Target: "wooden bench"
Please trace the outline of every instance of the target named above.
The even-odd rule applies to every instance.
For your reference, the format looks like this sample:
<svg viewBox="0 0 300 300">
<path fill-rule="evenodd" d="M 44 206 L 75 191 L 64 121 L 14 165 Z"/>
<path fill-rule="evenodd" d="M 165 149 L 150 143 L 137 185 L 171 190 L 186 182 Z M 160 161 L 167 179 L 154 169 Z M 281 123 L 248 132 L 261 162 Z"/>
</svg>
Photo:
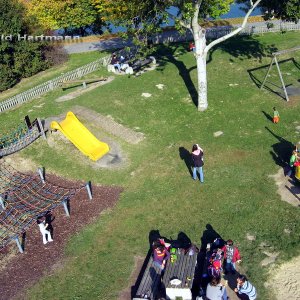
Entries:
<svg viewBox="0 0 300 300">
<path fill-rule="evenodd" d="M 59 85 L 62 89 L 63 90 L 65 89 L 67 85 L 72 84 L 80 83 L 84 86 L 82 87 L 85 88 L 87 87 L 87 84 L 96 82 L 101 81 L 106 81 L 107 79 L 107 77 L 98 77 L 100 78 L 87 79 L 79 80 L 63 81 L 59 82 Z"/>
<path fill-rule="evenodd" d="M 164 287 L 165 285 L 166 291 L 167 299 L 176 299 L 176 297 L 182 297 L 183 300 L 192 300 L 192 295 L 191 291 L 193 283 L 195 269 L 197 262 L 197 253 L 194 252 L 193 255 L 189 255 L 188 251 L 185 255 L 182 251 L 179 255 L 177 252 L 177 259 L 172 263 L 170 258 L 167 264 L 165 273 L 162 280 Z M 171 282 L 174 279 L 178 279 L 182 282 L 177 285 L 172 285 Z"/>
<path fill-rule="evenodd" d="M 152 55 L 151 57 L 143 59 L 144 60 L 137 60 L 137 61 L 133 63 L 132 67 L 133 71 L 137 71 L 143 67 L 148 65 L 152 63 L 155 64 L 156 64 L 156 61 L 154 57 Z"/>
<path fill-rule="evenodd" d="M 132 300 L 137 300 L 148 299 L 155 300 L 158 292 L 161 281 L 161 269 L 155 265 L 153 263 L 153 256 L 151 255 L 146 268 L 143 274 L 143 276 L 141 281 L 135 294 L 135 295 Z"/>
</svg>

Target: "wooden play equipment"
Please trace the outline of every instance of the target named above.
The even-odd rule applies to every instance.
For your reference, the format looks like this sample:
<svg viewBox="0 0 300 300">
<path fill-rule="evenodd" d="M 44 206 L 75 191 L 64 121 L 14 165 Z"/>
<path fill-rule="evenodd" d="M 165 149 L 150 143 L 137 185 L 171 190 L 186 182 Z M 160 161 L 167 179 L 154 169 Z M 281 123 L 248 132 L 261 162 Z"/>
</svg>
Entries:
<svg viewBox="0 0 300 300">
<path fill-rule="evenodd" d="M 74 80 L 68 81 L 63 81 L 59 82 L 59 86 L 63 89 L 62 90 L 66 89 L 70 85 L 80 83 L 78 84 L 82 84 L 83 88 L 87 88 L 87 84 L 93 83 L 101 81 L 106 81 L 107 79 L 107 77 L 100 77 L 96 78 L 90 79 Z"/>
</svg>

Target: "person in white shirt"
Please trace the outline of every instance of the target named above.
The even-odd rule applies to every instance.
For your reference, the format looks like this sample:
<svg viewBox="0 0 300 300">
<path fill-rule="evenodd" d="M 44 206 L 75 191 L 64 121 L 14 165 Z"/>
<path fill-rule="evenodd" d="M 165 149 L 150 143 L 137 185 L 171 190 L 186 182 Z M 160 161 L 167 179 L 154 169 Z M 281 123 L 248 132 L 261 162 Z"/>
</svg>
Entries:
<svg viewBox="0 0 300 300">
<path fill-rule="evenodd" d="M 40 231 L 42 235 L 43 240 L 43 244 L 47 244 L 47 242 L 52 242 L 53 240 L 51 236 L 51 234 L 49 230 L 47 230 L 48 225 L 49 224 L 44 221 L 46 220 L 44 220 L 40 217 L 38 218 L 37 219 L 37 223 L 39 227 Z M 47 239 L 46 237 L 47 234 Z"/>
<path fill-rule="evenodd" d="M 228 300 L 229 298 L 227 295 L 226 287 L 225 286 L 221 284 L 221 278 L 219 277 L 213 277 L 211 281 L 207 286 L 206 293 L 206 298 L 209 300 Z"/>
</svg>

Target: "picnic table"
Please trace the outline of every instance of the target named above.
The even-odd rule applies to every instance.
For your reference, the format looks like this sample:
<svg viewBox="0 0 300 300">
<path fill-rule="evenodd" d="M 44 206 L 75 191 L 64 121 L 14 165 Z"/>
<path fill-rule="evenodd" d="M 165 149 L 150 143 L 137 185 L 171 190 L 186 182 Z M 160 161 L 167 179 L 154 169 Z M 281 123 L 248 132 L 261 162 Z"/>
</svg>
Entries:
<svg viewBox="0 0 300 300">
<path fill-rule="evenodd" d="M 197 253 L 192 253 L 192 255 L 183 251 L 179 252 L 176 253 L 177 259 L 172 262 L 170 258 L 167 262 L 164 274 L 162 276 L 160 268 L 153 264 L 153 256 L 151 255 L 142 277 L 141 281 L 135 294 L 132 300 L 138 300 L 147 299 L 156 300 L 158 293 L 162 287 L 165 287 L 166 299 L 174 300 L 178 297 L 182 297 L 183 300 L 192 300 L 192 293 L 191 291 L 193 283 L 195 269 L 197 261 Z M 177 284 L 172 284 L 176 278 Z"/>
<path fill-rule="evenodd" d="M 197 253 L 195 252 L 192 253 L 188 252 L 186 254 L 182 251 L 176 254 L 178 258 L 173 262 L 169 259 L 162 281 L 166 289 L 166 293 L 167 299 L 174 300 L 178 297 L 182 297 L 183 300 L 192 300 L 192 293 L 191 291 L 193 283 L 195 269 L 197 262 Z M 171 284 L 176 282 L 178 284 Z"/>
</svg>

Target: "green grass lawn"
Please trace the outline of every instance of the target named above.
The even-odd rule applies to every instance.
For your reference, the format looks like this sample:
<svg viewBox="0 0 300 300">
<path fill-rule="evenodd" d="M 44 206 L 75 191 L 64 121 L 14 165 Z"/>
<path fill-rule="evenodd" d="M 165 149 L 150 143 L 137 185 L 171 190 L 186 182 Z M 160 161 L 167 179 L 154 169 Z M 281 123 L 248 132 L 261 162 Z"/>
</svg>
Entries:
<svg viewBox="0 0 300 300">
<path fill-rule="evenodd" d="M 0 93 L 0 101 L 5 100 L 17 94 L 25 91 L 36 86 L 70 71 L 89 63 L 98 59 L 104 56 L 108 55 L 108 53 L 101 53 L 97 51 L 92 51 L 94 52 L 89 52 L 82 55 L 79 53 L 70 55 L 69 60 L 65 63 L 51 68 L 37 74 L 29 78 L 25 78 L 20 81 L 17 85 L 12 88 Z"/>
<path fill-rule="evenodd" d="M 280 200 L 274 180 L 268 176 L 274 174 L 280 169 L 270 152 L 282 149 L 283 139 L 294 144 L 300 140 L 299 134 L 294 127 L 299 124 L 299 100 L 290 105 L 277 95 L 265 89 L 261 91 L 254 82 L 261 81 L 267 69 L 257 69 L 270 63 L 272 51 L 299 46 L 300 38 L 298 31 L 284 34 L 267 34 L 263 36 L 236 38 L 220 45 L 212 51 L 207 65 L 209 106 L 207 111 L 198 113 L 190 95 L 197 83 L 194 55 L 185 51 L 184 45 L 175 45 L 158 49 L 156 54 L 160 67 L 139 77 L 116 76 L 115 80 L 72 101 L 57 103 L 53 100 L 69 91 L 55 91 L 41 98 L 1 115 L 0 125 L 8 130 L 21 121 L 25 114 L 29 114 L 32 119 L 36 117 L 45 118 L 66 112 L 76 105 L 84 106 L 104 115 L 111 115 L 118 122 L 133 129 L 137 127 L 145 134 L 146 139 L 138 145 L 130 145 L 121 141 L 121 146 L 127 153 L 130 164 L 125 168 L 117 170 L 95 170 L 68 156 L 66 151 L 58 152 L 48 147 L 46 142 L 36 142 L 19 153 L 61 176 L 75 179 L 90 180 L 95 183 L 124 186 L 124 191 L 116 207 L 100 217 L 96 222 L 72 238 L 64 251 L 67 257 L 64 268 L 45 278 L 28 291 L 28 299 L 116 299 L 119 292 L 128 285 L 128 279 L 133 269 L 135 256 L 146 256 L 148 249 L 148 235 L 151 230 L 159 230 L 161 235 L 176 238 L 180 231 L 185 232 L 198 247 L 206 224 L 210 224 L 225 239 L 233 239 L 239 247 L 243 259 L 242 268 L 257 288 L 261 299 L 273 299 L 271 293 L 263 286 L 269 275 L 268 270 L 259 264 L 266 257 L 258 248 L 262 242 L 269 244 L 275 252 L 280 252 L 277 263 L 284 262 L 299 254 L 300 230 L 299 210 Z M 184 160 L 180 156 L 181 146 L 190 152 L 193 143 L 199 143 L 205 151 L 204 184 L 192 180 Z M 299 69 L 289 61 L 281 66 L 288 83 L 298 84 Z M 271 124 L 263 112 L 271 115 L 273 105 L 279 110 L 282 119 L 278 125 Z M 274 68 L 269 81 L 279 82 Z M 247 241 L 246 234 L 257 236 L 255 241 Z M 217 139 L 213 133 L 221 130 L 224 134 Z M 152 97 L 144 98 L 140 95 L 144 92 L 151 93 Z M 295 60 L 300 62 L 300 53 L 294 53 Z M 156 84 L 165 84 L 165 89 L 159 90 Z M 284 149 L 283 154 L 289 155 L 290 149 Z M 288 228 L 291 234 L 283 233 Z M 97 75 L 105 74 L 105 70 Z"/>
</svg>

